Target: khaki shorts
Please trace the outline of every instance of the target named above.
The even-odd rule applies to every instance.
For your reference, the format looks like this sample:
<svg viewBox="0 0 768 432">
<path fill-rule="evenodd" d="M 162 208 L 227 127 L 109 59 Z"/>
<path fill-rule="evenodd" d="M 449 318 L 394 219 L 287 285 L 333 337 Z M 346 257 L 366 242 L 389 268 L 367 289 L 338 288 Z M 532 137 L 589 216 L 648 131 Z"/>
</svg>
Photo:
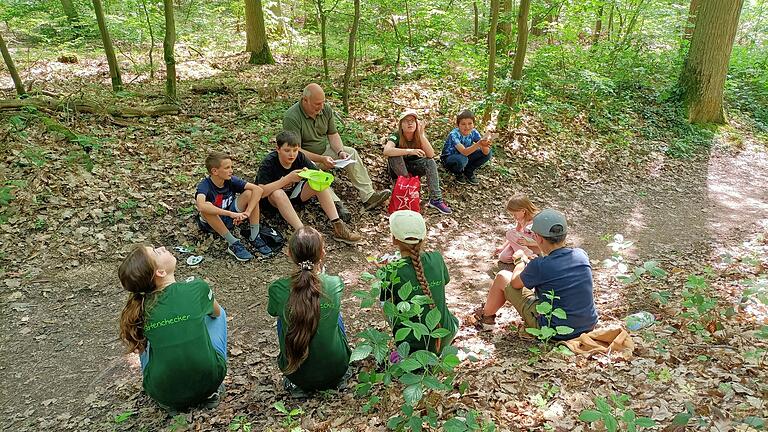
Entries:
<svg viewBox="0 0 768 432">
<path fill-rule="evenodd" d="M 534 292 L 527 288 L 517 289 L 508 284 L 505 288 L 505 299 L 510 302 L 521 316 L 525 324 L 526 328 L 539 328 L 538 315 L 536 311 L 536 306 L 538 305 L 539 301 Z"/>
</svg>

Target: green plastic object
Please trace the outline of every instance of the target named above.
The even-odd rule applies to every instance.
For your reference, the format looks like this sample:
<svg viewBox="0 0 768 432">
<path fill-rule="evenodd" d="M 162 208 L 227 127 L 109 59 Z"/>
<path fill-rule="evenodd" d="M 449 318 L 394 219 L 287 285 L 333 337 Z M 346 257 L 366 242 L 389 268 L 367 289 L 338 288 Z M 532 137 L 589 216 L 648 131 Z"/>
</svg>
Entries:
<svg viewBox="0 0 768 432">
<path fill-rule="evenodd" d="M 303 178 L 307 179 L 309 186 L 314 190 L 319 192 L 325 190 L 333 183 L 334 177 L 332 174 L 323 171 L 317 170 L 306 170 L 299 173 L 298 175 Z"/>
</svg>

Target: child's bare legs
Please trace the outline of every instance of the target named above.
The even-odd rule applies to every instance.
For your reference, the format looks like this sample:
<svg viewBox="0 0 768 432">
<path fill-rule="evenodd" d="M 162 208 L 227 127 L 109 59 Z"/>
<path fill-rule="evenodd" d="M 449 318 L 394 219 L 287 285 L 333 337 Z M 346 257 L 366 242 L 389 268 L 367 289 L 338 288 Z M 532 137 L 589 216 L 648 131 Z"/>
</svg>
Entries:
<svg viewBox="0 0 768 432">
<path fill-rule="evenodd" d="M 250 190 L 244 191 L 237 199 L 237 206 L 238 210 L 242 209 L 246 209 L 249 207 L 252 209 L 249 215 L 249 221 L 250 225 L 259 224 L 260 218 L 259 202 L 262 197 L 262 190 L 259 186 L 256 191 Z"/>
<path fill-rule="evenodd" d="M 225 238 L 230 232 L 220 216 L 219 215 L 200 212 L 200 215 L 211 228 L 220 236 Z"/>
<path fill-rule="evenodd" d="M 335 205 L 329 188 L 319 192 L 314 190 L 307 184 L 305 184 L 301 193 L 301 200 L 304 202 L 310 199 L 314 196 L 316 196 L 321 207 L 331 222 L 339 219 L 338 211 Z"/>
<path fill-rule="evenodd" d="M 489 290 L 488 296 L 483 309 L 483 315 L 488 316 L 495 315 L 498 310 L 506 304 L 505 292 L 505 288 L 511 282 L 513 274 L 511 271 L 503 270 L 498 272 Z"/>
<path fill-rule="evenodd" d="M 268 197 L 268 201 L 276 208 L 277 208 L 281 216 L 296 230 L 304 226 L 297 214 L 287 194 L 281 188 L 271 193 Z"/>
</svg>

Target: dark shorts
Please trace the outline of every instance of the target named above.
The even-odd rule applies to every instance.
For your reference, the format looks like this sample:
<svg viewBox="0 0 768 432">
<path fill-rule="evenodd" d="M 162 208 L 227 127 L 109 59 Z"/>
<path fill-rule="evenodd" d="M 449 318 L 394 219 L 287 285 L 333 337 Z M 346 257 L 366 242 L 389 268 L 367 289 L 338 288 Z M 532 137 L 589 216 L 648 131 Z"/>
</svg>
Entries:
<svg viewBox="0 0 768 432">
<path fill-rule="evenodd" d="M 207 234 L 216 234 L 215 230 L 203 219 L 199 213 L 196 216 L 196 221 L 199 228 L 203 232 Z M 228 230 L 234 230 L 234 221 L 231 217 L 225 216 L 220 216 L 220 218 L 224 223 Z M 226 210 L 234 212 L 238 212 L 237 205 L 237 199 L 234 199 L 231 204 Z"/>
<path fill-rule="evenodd" d="M 262 213 L 267 213 L 271 215 L 278 214 L 279 212 L 277 208 L 272 205 L 267 196 L 260 200 L 259 204 L 259 208 Z M 293 207 L 296 211 L 300 211 L 309 202 L 316 197 L 313 197 L 306 201 L 301 201 L 300 193 L 295 197 L 289 199 Z M 290 196 L 293 191 L 293 187 L 291 190 L 286 192 Z M 303 188 L 304 181 L 300 182 Z"/>
</svg>

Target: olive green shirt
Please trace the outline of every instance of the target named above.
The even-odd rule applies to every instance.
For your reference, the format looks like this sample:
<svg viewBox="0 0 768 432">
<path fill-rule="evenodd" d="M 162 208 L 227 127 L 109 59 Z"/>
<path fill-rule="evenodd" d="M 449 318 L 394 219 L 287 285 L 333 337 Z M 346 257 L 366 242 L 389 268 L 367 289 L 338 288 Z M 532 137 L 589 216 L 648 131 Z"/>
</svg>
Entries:
<svg viewBox="0 0 768 432">
<path fill-rule="evenodd" d="M 316 115 L 314 119 L 307 115 L 303 109 L 301 102 L 297 102 L 286 111 L 283 118 L 283 129 L 287 131 L 291 131 L 295 133 L 300 137 L 302 149 L 315 154 L 321 155 L 325 152 L 328 145 L 328 140 L 327 136 L 338 133 L 335 124 L 333 111 L 329 104 L 325 103 L 322 111 Z"/>
</svg>

